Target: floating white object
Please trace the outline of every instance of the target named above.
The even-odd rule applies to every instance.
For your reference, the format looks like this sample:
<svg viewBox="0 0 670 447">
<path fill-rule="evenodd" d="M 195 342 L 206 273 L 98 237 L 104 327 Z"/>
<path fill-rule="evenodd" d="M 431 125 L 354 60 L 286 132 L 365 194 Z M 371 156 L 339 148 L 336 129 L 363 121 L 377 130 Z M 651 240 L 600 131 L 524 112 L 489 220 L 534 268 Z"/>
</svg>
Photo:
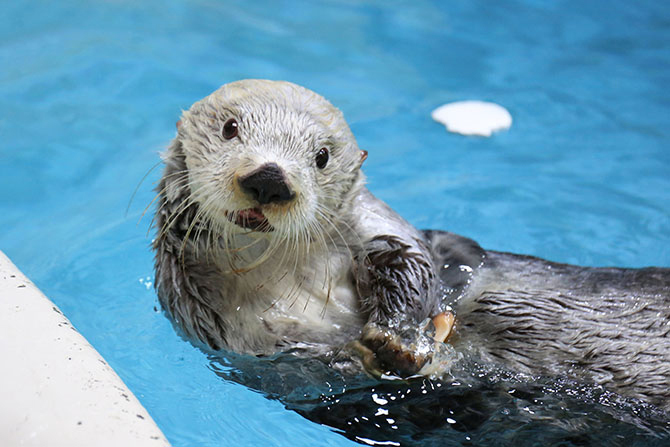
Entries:
<svg viewBox="0 0 670 447">
<path fill-rule="evenodd" d="M 431 115 L 434 120 L 445 125 L 448 131 L 464 135 L 472 135 L 490 137 L 493 132 L 509 129 L 512 123 L 512 118 L 509 112 L 503 107 L 494 103 L 472 100 L 474 101 L 463 101 L 455 102 L 443 105 L 434 110 Z"/>
</svg>

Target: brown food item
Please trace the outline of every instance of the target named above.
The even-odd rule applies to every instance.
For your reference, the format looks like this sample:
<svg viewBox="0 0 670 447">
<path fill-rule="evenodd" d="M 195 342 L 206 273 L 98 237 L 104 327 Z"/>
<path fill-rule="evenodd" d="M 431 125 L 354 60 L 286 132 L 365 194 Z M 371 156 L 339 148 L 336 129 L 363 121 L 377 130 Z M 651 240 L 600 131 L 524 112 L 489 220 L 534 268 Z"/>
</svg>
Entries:
<svg viewBox="0 0 670 447">
<path fill-rule="evenodd" d="M 436 329 L 434 339 L 437 342 L 445 342 L 451 334 L 454 324 L 455 318 L 453 313 L 447 311 L 442 313 L 438 315 L 433 318 L 433 323 Z"/>
</svg>

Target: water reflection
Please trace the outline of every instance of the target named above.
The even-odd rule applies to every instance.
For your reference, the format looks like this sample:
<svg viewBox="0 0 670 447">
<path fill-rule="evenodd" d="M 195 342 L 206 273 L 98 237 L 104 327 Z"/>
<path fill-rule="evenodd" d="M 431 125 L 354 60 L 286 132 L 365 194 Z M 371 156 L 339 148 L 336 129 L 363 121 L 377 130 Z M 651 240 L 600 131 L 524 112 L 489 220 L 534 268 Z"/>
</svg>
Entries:
<svg viewBox="0 0 670 447">
<path fill-rule="evenodd" d="M 404 381 L 378 381 L 363 375 L 348 375 L 335 371 L 322 359 L 306 359 L 287 354 L 262 359 L 232 354 L 226 357 L 210 357 L 211 369 L 222 378 L 244 385 L 282 403 L 287 408 L 314 422 L 328 426 L 349 439 L 367 445 L 418 446 L 422 447 L 451 445 L 494 446 L 558 445 L 565 446 L 604 445 L 649 446 L 667 446 L 670 441 L 670 415 L 648 404 L 622 397 L 597 386 L 587 385 L 564 379 L 533 378 L 511 373 L 464 358 L 452 367 L 449 375 L 440 380 L 420 378 Z"/>
</svg>

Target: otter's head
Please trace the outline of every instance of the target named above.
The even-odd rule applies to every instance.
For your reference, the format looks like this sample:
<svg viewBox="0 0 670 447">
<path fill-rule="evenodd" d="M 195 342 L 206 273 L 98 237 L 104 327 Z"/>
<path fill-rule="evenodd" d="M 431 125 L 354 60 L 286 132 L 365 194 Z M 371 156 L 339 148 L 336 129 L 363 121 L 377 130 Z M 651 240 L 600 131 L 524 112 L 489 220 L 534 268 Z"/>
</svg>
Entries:
<svg viewBox="0 0 670 447">
<path fill-rule="evenodd" d="M 244 80 L 225 85 L 184 112 L 178 125 L 178 134 L 165 158 L 179 158 L 184 161 L 190 202 L 197 204 L 203 217 L 228 234 L 253 233 L 271 238 L 293 238 L 304 237 L 316 230 L 324 231 L 334 221 L 364 182 L 360 169 L 366 153 L 359 150 L 354 138 L 340 111 L 322 97 L 309 90 L 287 82 L 260 80 Z"/>
</svg>

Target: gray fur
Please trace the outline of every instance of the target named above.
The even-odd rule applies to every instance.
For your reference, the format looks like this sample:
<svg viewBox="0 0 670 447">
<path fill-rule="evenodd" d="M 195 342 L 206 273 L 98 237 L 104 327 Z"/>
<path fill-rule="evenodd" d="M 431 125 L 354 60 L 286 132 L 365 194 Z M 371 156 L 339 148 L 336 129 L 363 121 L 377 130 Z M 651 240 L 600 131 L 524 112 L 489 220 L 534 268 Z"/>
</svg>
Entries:
<svg viewBox="0 0 670 447">
<path fill-rule="evenodd" d="M 432 231 L 420 233 L 365 188 L 359 149 L 340 113 L 320 96 L 292 84 L 249 80 L 227 85 L 185 112 L 177 136 L 164 156 L 165 170 L 158 188 L 155 284 L 162 307 L 183 334 L 206 347 L 255 354 L 268 354 L 297 347 L 315 355 L 331 352 L 371 332 L 364 328 L 380 325 L 392 331 L 436 315 L 450 304 L 457 315 L 457 332 L 450 342 L 458 349 L 476 353 L 480 358 L 529 374 L 562 375 L 600 383 L 623 394 L 640 398 L 669 410 L 670 368 L 670 269 L 594 269 L 557 264 L 526 256 L 484 251 L 475 242 L 452 234 Z M 260 206 L 235 192 L 234 179 L 265 162 L 277 163 L 286 173 L 297 198 L 283 207 L 261 207 L 275 230 L 261 236 L 237 229 L 225 213 Z M 240 137 L 228 142 L 221 138 L 220 129 L 231 116 L 240 122 Z M 313 166 L 313 155 L 323 144 L 330 149 L 331 160 L 323 171 Z M 397 352 L 375 352 L 381 358 L 392 360 Z M 368 339 L 367 347 L 387 349 Z M 253 267 L 239 269 L 240 259 Z"/>
<path fill-rule="evenodd" d="M 427 232 L 427 236 L 435 250 L 436 264 L 443 266 L 466 265 L 472 267 L 465 281 L 458 281 L 443 268 L 442 278 L 449 284 L 467 284 L 450 297 L 460 325 L 455 337 L 449 341 L 457 348 L 477 352 L 482 360 L 505 365 L 518 372 L 536 375 L 565 376 L 599 384 L 624 395 L 644 400 L 670 410 L 670 269 L 656 268 L 632 269 L 608 268 L 588 268 L 550 262 L 535 257 L 482 250 L 474 241 L 447 233 Z M 449 252 L 440 249 L 449 245 Z"/>
</svg>

